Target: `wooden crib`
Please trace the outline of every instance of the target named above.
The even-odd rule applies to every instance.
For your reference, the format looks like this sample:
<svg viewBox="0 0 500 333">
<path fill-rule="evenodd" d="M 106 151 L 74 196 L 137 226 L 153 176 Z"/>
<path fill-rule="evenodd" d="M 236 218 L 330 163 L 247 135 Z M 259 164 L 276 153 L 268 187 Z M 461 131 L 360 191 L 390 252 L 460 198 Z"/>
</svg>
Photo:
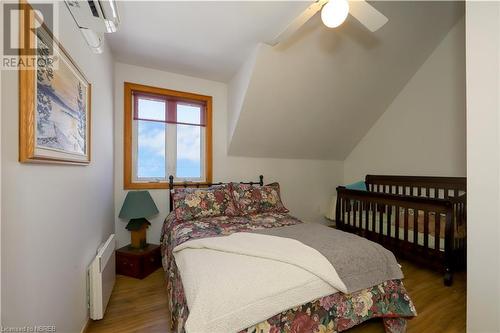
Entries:
<svg viewBox="0 0 500 333">
<path fill-rule="evenodd" d="M 465 266 L 466 242 L 466 177 L 429 177 L 407 176 L 367 175 L 365 181 L 367 191 L 346 189 L 342 186 L 337 187 L 336 218 L 336 228 L 354 233 L 378 243 L 391 250 L 398 257 L 431 267 L 444 273 L 444 283 L 448 286 L 452 284 L 453 271 Z"/>
</svg>

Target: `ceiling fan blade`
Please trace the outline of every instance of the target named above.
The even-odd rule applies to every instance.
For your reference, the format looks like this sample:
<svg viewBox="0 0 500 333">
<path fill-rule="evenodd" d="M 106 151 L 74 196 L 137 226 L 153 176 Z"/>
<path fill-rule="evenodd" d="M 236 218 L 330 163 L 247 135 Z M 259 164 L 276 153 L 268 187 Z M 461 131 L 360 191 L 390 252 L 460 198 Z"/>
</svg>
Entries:
<svg viewBox="0 0 500 333">
<path fill-rule="evenodd" d="M 303 26 L 307 21 L 319 11 L 320 11 L 324 4 L 328 3 L 328 0 L 317 0 L 307 8 L 297 17 L 279 34 L 271 41 L 266 44 L 274 46 L 287 39 Z"/>
<path fill-rule="evenodd" d="M 359 21 L 371 31 L 374 32 L 381 28 L 385 24 L 388 22 L 388 18 L 367 2 L 363 0 L 356 0 L 352 1 L 349 1 L 349 13 Z"/>
</svg>

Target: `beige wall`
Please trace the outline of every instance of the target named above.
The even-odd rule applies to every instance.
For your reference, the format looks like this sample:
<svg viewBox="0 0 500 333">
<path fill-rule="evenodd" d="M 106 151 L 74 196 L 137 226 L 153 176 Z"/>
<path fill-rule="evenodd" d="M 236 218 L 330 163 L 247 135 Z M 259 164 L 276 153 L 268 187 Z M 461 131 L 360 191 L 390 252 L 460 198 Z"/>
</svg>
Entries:
<svg viewBox="0 0 500 333">
<path fill-rule="evenodd" d="M 465 176 L 466 170 L 465 105 L 465 26 L 463 18 L 453 28 L 402 90 L 389 107 L 347 157 L 344 163 L 344 179 L 346 183 L 365 178 L 365 174 L 395 174 L 449 176 Z"/>
<path fill-rule="evenodd" d="M 466 9 L 467 80 L 467 176 L 468 180 L 467 207 L 468 220 L 467 237 L 467 263 L 468 267 L 467 286 L 467 331 L 471 333 L 479 333 L 500 332 L 500 170 L 500 2 L 482 2 L 468 1 Z"/>
<path fill-rule="evenodd" d="M 257 46 L 230 81 L 228 84 L 228 98 L 227 109 L 228 115 L 228 142 L 230 142 L 237 125 L 239 116 L 242 110 L 247 93 L 248 88 L 255 68 L 255 65 L 260 46 Z"/>
<path fill-rule="evenodd" d="M 2 234 L 2 202 L 1 198 L 2 176 L 1 160 L 2 148 L 2 124 L 1 120 L 2 108 L 2 72 L 0 69 L 0 326 L 3 326 L 1 306 L 2 293 L 1 270 L 2 264 L 1 266 L 2 258 L 1 244 Z M 3 6 L 0 6 L 0 20 L 0 26 L 4 27 L 3 26 Z"/>
<path fill-rule="evenodd" d="M 126 194 L 123 188 L 123 82 L 126 81 L 166 88 L 203 94 L 213 96 L 213 164 L 214 181 L 225 181 L 258 180 L 258 175 L 263 174 L 266 182 L 277 181 L 281 183 L 283 200 L 286 206 L 297 216 L 307 221 L 320 222 L 324 221 L 323 217 L 330 195 L 334 193 L 335 186 L 341 183 L 342 175 L 342 162 L 327 161 L 232 157 L 227 154 L 228 117 L 227 112 L 227 85 L 219 82 L 211 81 L 135 66 L 119 63 L 115 63 L 115 201 L 116 233 L 120 245 L 124 245 L 130 242 L 130 234 L 125 228 L 126 222 L 117 217 Z M 152 195 L 160 211 L 158 215 L 151 219 L 152 225 L 148 230 L 148 242 L 159 243 L 161 225 L 168 212 L 168 190 L 150 190 Z"/>
<path fill-rule="evenodd" d="M 72 333 L 80 332 L 87 320 L 86 269 L 95 254 L 97 248 L 113 231 L 114 225 L 113 204 L 113 90 L 111 54 L 107 48 L 103 55 L 94 55 L 87 46 L 63 2 L 57 2 L 59 6 L 59 28 L 61 42 L 92 83 L 92 163 L 88 166 L 36 165 L 19 164 L 18 159 L 18 98 L 19 94 L 18 75 L 16 71 L 2 71 L 1 97 L 1 207 L 1 254 L 2 322 L 4 326 L 56 325 L 57 332 Z"/>
<path fill-rule="evenodd" d="M 353 21 L 334 29 L 325 29 L 318 14 L 314 16 L 302 29 L 291 38 L 278 46 L 273 47 L 262 43 L 258 50 L 253 72 L 240 110 L 230 110 L 233 114 L 233 132 L 229 148 L 230 154 L 240 156 L 323 159 L 344 160 L 394 100 L 403 87 L 440 43 L 450 30 L 463 16 L 464 2 L 452 1 L 439 2 L 431 1 L 379 1 L 378 6 L 392 21 L 373 35 Z M 254 135 L 255 126 L 261 130 L 259 136 Z"/>
</svg>

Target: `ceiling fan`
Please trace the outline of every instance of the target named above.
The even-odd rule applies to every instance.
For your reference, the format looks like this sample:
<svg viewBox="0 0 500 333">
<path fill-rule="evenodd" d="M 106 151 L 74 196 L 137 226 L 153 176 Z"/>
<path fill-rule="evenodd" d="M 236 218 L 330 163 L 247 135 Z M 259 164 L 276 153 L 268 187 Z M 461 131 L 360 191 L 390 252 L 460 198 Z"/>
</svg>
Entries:
<svg viewBox="0 0 500 333">
<path fill-rule="evenodd" d="M 368 29 L 373 32 L 381 28 L 389 19 L 376 9 L 365 0 L 317 0 L 307 8 L 297 17 L 272 41 L 268 44 L 274 46 L 287 39 L 292 35 L 321 9 L 321 18 L 326 27 L 333 28 L 337 27 L 343 23 L 349 14 L 354 17 Z"/>
</svg>

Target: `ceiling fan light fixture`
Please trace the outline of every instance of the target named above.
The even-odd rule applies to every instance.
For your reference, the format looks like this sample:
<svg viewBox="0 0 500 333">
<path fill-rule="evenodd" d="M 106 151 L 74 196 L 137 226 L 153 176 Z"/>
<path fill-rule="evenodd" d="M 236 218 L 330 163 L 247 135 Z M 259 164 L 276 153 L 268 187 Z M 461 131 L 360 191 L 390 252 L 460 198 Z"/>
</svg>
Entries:
<svg viewBox="0 0 500 333">
<path fill-rule="evenodd" d="M 326 27 L 333 28 L 340 26 L 346 19 L 349 13 L 349 4 L 347 0 L 331 0 L 323 6 L 321 13 L 321 18 Z"/>
</svg>

